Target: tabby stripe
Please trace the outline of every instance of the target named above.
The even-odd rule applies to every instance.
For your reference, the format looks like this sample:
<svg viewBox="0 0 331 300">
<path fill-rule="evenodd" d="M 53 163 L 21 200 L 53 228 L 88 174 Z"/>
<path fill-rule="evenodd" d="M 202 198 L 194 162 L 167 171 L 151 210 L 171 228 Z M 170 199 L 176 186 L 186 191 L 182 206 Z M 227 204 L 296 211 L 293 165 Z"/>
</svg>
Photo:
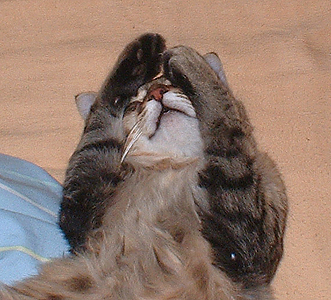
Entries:
<svg viewBox="0 0 331 300">
<path fill-rule="evenodd" d="M 91 132 L 100 130 L 104 130 L 105 126 L 99 119 L 95 118 L 96 119 L 91 118 L 87 124 L 85 125 L 84 130 L 84 134 Z M 93 106 L 92 106 L 90 114 L 92 114 L 93 110 Z"/>
<path fill-rule="evenodd" d="M 242 148 L 241 150 L 238 146 L 234 145 L 227 147 L 229 149 L 224 149 L 224 147 L 217 145 L 216 146 L 216 141 L 215 144 L 213 144 L 208 147 L 207 147 L 205 151 L 207 155 L 209 155 L 213 157 L 222 157 L 231 159 L 241 154 L 242 152 Z"/>
<path fill-rule="evenodd" d="M 87 151 L 92 150 L 100 151 L 104 151 L 105 149 L 109 150 L 114 149 L 118 149 L 116 150 L 121 151 L 123 146 L 123 144 L 117 140 L 112 138 L 111 139 L 103 140 L 96 141 L 86 145 L 79 149 L 79 152 Z"/>
<path fill-rule="evenodd" d="M 200 185 L 208 189 L 212 189 L 218 190 L 216 189 L 223 188 L 224 190 L 239 189 L 246 189 L 254 185 L 254 173 L 247 168 L 247 172 L 239 177 L 230 177 L 225 170 L 220 166 L 216 166 L 212 165 L 207 167 L 203 174 L 200 175 Z"/>
</svg>

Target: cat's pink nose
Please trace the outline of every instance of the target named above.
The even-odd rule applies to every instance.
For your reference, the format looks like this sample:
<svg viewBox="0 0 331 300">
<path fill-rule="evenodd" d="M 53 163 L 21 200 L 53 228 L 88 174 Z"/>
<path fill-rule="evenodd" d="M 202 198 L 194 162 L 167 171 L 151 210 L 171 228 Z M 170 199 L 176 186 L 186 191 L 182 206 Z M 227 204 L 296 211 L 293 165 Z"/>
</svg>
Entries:
<svg viewBox="0 0 331 300">
<path fill-rule="evenodd" d="M 167 92 L 169 90 L 164 86 L 159 86 L 155 88 L 152 87 L 150 91 L 148 93 L 148 99 L 153 99 L 157 101 L 161 101 L 163 97 L 163 94 Z"/>
</svg>

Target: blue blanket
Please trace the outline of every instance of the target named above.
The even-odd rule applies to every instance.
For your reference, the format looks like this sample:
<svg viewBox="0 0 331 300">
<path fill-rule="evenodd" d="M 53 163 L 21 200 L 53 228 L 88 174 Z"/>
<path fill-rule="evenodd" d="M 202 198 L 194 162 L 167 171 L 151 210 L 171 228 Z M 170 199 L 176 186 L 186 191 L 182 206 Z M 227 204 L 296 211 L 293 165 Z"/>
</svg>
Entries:
<svg viewBox="0 0 331 300">
<path fill-rule="evenodd" d="M 47 261 L 52 258 L 62 256 L 68 252 L 68 246 L 57 224 L 57 216 L 61 199 L 62 186 L 45 171 L 32 163 L 16 158 L 0 154 L 0 282 L 11 284 L 15 281 L 20 280 L 27 276 L 36 274 L 40 264 Z"/>
</svg>

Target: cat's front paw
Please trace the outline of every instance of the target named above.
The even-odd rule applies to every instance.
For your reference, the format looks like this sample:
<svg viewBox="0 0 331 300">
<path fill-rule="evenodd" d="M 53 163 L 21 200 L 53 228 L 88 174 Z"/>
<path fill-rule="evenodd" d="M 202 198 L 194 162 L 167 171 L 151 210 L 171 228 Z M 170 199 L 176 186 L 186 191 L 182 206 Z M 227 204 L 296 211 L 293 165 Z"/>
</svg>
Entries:
<svg viewBox="0 0 331 300">
<path fill-rule="evenodd" d="M 141 36 L 128 44 L 120 55 L 115 66 L 109 75 L 100 91 L 100 98 L 102 102 L 107 104 L 111 114 L 116 116 L 120 116 L 124 108 L 128 105 L 130 98 L 136 94 L 139 87 L 149 81 L 160 72 L 162 64 L 162 54 L 165 49 L 165 41 L 161 35 L 149 33 Z"/>
<path fill-rule="evenodd" d="M 121 88 L 124 93 L 128 95 L 134 95 L 138 87 L 150 80 L 160 72 L 161 66 L 162 53 L 165 49 L 165 40 L 161 35 L 157 34 L 148 33 L 139 37 L 129 44 L 126 47 L 120 56 L 116 67 L 113 76 L 114 81 L 119 88 Z"/>
<path fill-rule="evenodd" d="M 160 72 L 161 66 L 162 54 L 166 47 L 164 38 L 158 34 L 147 33 L 143 35 L 138 38 L 136 43 L 138 44 L 139 48 L 137 51 L 137 58 L 140 63 L 140 66 L 137 66 L 133 71 L 133 75 L 138 75 L 142 72 L 145 76 L 145 80 L 149 81 Z"/>
<path fill-rule="evenodd" d="M 164 52 L 163 57 L 163 65 L 165 77 L 166 77 L 174 84 L 178 86 L 182 89 L 189 95 L 194 93 L 200 82 L 209 76 L 215 76 L 213 75 L 209 66 L 201 55 L 193 49 L 189 47 L 183 46 L 178 46 Z"/>
</svg>

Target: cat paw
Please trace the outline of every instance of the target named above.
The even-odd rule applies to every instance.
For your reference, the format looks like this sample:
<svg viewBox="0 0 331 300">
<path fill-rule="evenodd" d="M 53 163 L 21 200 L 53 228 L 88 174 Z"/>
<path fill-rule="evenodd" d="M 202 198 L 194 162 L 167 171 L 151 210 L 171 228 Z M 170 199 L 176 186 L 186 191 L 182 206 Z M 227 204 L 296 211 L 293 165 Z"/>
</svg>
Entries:
<svg viewBox="0 0 331 300">
<path fill-rule="evenodd" d="M 139 37 L 135 43 L 137 44 L 138 48 L 136 51 L 137 61 L 138 59 L 138 64 L 133 70 L 132 76 L 136 76 L 143 75 L 145 76 L 145 80 L 149 81 L 159 73 L 161 69 L 162 54 L 166 47 L 164 38 L 158 34 L 147 33 Z"/>
<path fill-rule="evenodd" d="M 165 40 L 161 35 L 157 34 L 148 33 L 141 36 L 129 44 L 124 50 L 120 56 L 116 67 L 113 76 L 114 81 L 121 91 L 130 96 L 135 94 L 138 87 L 149 81 L 159 73 L 161 69 L 161 64 L 162 54 L 165 49 Z"/>
<path fill-rule="evenodd" d="M 108 76 L 99 94 L 102 102 L 107 104 L 111 114 L 115 116 L 120 116 L 125 108 L 128 104 L 132 96 L 136 95 L 138 88 L 153 78 L 160 72 L 162 64 L 162 54 L 165 49 L 165 41 L 161 35 L 148 33 L 143 35 L 136 39 L 126 46 L 124 50 L 120 55 L 115 66 Z"/>
<path fill-rule="evenodd" d="M 186 93 L 190 94 L 194 93 L 195 88 L 199 83 L 211 71 L 204 58 L 197 52 L 193 49 L 185 46 L 178 46 L 164 52 L 163 57 L 163 65 L 165 77 L 171 81 L 175 85 L 179 86 Z"/>
</svg>

